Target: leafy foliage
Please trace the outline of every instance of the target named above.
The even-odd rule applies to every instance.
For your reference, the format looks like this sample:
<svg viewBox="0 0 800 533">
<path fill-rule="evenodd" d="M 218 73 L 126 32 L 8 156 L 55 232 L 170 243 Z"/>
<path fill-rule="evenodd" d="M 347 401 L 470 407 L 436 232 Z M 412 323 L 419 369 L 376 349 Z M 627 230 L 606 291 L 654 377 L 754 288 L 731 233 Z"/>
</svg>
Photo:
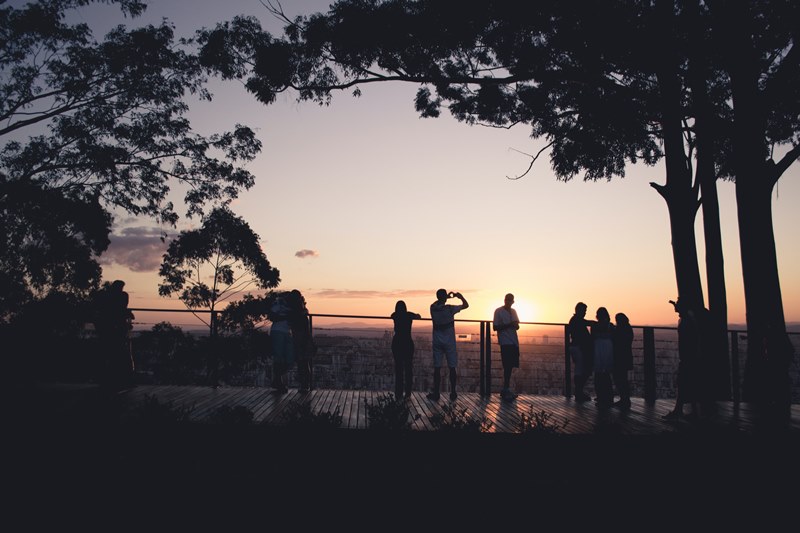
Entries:
<svg viewBox="0 0 800 533">
<path fill-rule="evenodd" d="M 342 425 L 342 416 L 339 412 L 339 406 L 332 412 L 314 412 L 311 407 L 310 404 L 298 401 L 293 401 L 284 411 L 282 415 L 282 421 L 285 428 L 305 432 L 327 431 L 337 429 Z"/>
<path fill-rule="evenodd" d="M 412 417 L 408 402 L 397 398 L 391 393 L 384 393 L 377 396 L 377 402 L 371 403 L 365 398 L 364 401 L 367 412 L 367 420 L 369 429 L 377 431 L 399 431 L 410 430 L 414 421 L 419 419 L 421 415 L 417 414 Z"/>
<path fill-rule="evenodd" d="M 489 432 L 495 423 L 484 416 L 477 419 L 468 414 L 468 410 L 465 406 L 460 408 L 454 405 L 447 404 L 443 404 L 441 413 L 437 413 L 428 417 L 434 428 L 441 431 L 452 431 L 474 433 L 480 433 Z"/>
<path fill-rule="evenodd" d="M 4 228 L 4 242 L 0 243 L 0 320 L 8 320 L 25 302 L 42 297 L 52 290 L 85 294 L 99 284 L 100 269 L 96 259 L 108 246 L 112 210 L 151 217 L 174 226 L 179 215 L 167 197 L 175 183 L 182 185 L 187 215 L 203 215 L 205 203 L 226 203 L 254 184 L 254 177 L 239 164 L 252 160 L 262 147 L 251 129 L 237 124 L 233 131 L 205 136 L 196 134 L 186 116 L 188 95 L 210 100 L 206 77 L 189 40 L 175 41 L 173 27 L 167 22 L 130 29 L 120 26 L 112 29 L 101 42 L 94 39 L 87 25 L 64 22 L 70 9 L 90 4 L 90 0 L 38 0 L 18 8 L 0 4 L 0 204 L 0 223 Z M 146 4 L 133 0 L 110 0 L 132 18 L 142 13 Z"/>
<path fill-rule="evenodd" d="M 164 281 L 159 287 L 159 295 L 168 297 L 176 292 L 188 309 L 209 309 L 213 312 L 217 304 L 249 288 L 266 289 L 277 286 L 280 280 L 278 270 L 273 268 L 259 245 L 259 238 L 245 221 L 226 208 L 215 208 L 204 220 L 200 229 L 183 231 L 171 242 L 165 255 L 159 273 Z M 210 271 L 210 275 L 204 275 L 204 271 Z"/>
<path fill-rule="evenodd" d="M 253 411 L 245 406 L 237 405 L 232 407 L 228 405 L 223 405 L 216 409 L 209 418 L 209 422 L 223 425 L 236 426 L 247 426 L 252 424 L 254 416 Z"/>
<path fill-rule="evenodd" d="M 559 433 L 569 424 L 567 419 L 560 423 L 554 419 L 552 414 L 543 409 L 535 411 L 531 404 L 528 413 L 521 413 L 517 428 L 518 433 L 526 435 L 554 435 Z"/>
<path fill-rule="evenodd" d="M 163 402 L 153 395 L 146 395 L 142 402 L 133 408 L 127 416 L 128 421 L 154 426 L 171 426 L 188 423 L 190 419 L 193 407 L 176 407 L 173 401 Z"/>
</svg>

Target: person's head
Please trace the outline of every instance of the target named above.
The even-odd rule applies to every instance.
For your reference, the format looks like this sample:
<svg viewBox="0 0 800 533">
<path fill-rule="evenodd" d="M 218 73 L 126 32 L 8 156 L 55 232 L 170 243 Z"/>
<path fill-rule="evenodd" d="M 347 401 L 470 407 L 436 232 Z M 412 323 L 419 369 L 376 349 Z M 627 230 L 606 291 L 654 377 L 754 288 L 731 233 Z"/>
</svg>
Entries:
<svg viewBox="0 0 800 533">
<path fill-rule="evenodd" d="M 111 283 L 111 287 L 112 289 L 117 291 L 121 291 L 124 289 L 125 283 L 123 280 L 116 280 Z"/>
<path fill-rule="evenodd" d="M 407 311 L 407 307 L 405 302 L 401 300 L 400 300 L 396 302 L 395 308 L 395 312 L 398 313 L 402 313 Z"/>
<path fill-rule="evenodd" d="M 605 307 L 599 307 L 596 312 L 596 319 L 600 322 L 610 322 L 610 315 L 608 311 Z"/>
<path fill-rule="evenodd" d="M 586 304 L 582 302 L 578 302 L 575 307 L 575 314 L 579 316 L 585 316 L 587 309 L 588 308 Z"/>
<path fill-rule="evenodd" d="M 618 325 L 629 325 L 630 323 L 628 318 L 625 314 L 620 312 L 615 315 L 615 320 Z"/>
<path fill-rule="evenodd" d="M 443 301 L 447 300 L 448 296 L 448 294 L 446 290 L 442 288 L 441 288 L 437 290 L 436 294 L 437 300 L 442 301 Z"/>
<path fill-rule="evenodd" d="M 688 309 L 687 305 L 678 297 L 675 301 L 670 300 L 670 303 L 672 303 L 675 311 L 676 313 L 681 314 L 687 311 Z"/>
<path fill-rule="evenodd" d="M 509 308 L 513 305 L 514 301 L 514 295 L 510 293 L 509 293 L 505 295 L 505 297 L 504 301 L 505 307 Z"/>
</svg>

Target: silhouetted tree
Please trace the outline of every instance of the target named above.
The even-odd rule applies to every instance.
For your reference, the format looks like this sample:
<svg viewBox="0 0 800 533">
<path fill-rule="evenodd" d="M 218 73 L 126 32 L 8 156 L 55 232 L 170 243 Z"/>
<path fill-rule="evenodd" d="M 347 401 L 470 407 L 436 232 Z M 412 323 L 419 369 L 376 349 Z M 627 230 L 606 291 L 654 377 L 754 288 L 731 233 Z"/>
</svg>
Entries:
<svg viewBox="0 0 800 533">
<path fill-rule="evenodd" d="M 174 183 L 184 184 L 187 215 L 201 215 L 206 201 L 226 202 L 254 184 L 254 177 L 236 163 L 251 160 L 261 148 L 251 129 L 237 125 L 234 131 L 208 136 L 196 135 L 185 115 L 189 107 L 183 97 L 190 95 L 210 100 L 205 74 L 187 39 L 176 41 L 170 23 L 131 29 L 121 26 L 112 29 L 100 43 L 94 39 L 87 25 L 64 22 L 70 9 L 93 3 L 89 0 L 39 0 L 17 7 L 0 4 L 0 222 L 5 230 L 0 249 L 0 320 L 10 320 L 23 304 L 55 290 L 86 294 L 98 286 L 101 271 L 96 258 L 108 247 L 112 210 L 150 217 L 174 225 L 179 216 L 167 196 Z M 135 0 L 113 0 L 128 17 L 143 13 L 146 4 Z"/>
<path fill-rule="evenodd" d="M 766 2 L 709 1 L 717 47 L 722 59 L 722 64 L 730 77 L 733 115 L 731 143 L 732 155 L 731 164 L 736 177 L 736 196 L 747 318 L 748 351 L 745 371 L 744 398 L 755 403 L 765 413 L 784 421 L 788 418 L 791 399 L 788 372 L 793 353 L 786 329 L 778 271 L 771 210 L 772 192 L 779 179 L 800 154 L 800 33 L 800 5 L 790 1 Z M 789 146 L 783 156 L 775 160 L 775 146 Z"/>
<path fill-rule="evenodd" d="M 246 86 L 262 103 L 272 103 L 278 93 L 296 89 L 299 99 L 328 104 L 334 91 L 351 90 L 357 97 L 362 87 L 375 82 L 402 81 L 421 85 L 414 104 L 422 117 L 437 117 L 443 104 L 458 121 L 501 127 L 530 123 L 533 137 L 545 137 L 556 177 L 566 181 L 584 171 L 584 180 L 624 176 L 625 164 L 641 161 L 651 165 L 663 157 L 667 176 L 665 184 L 650 183 L 667 202 L 679 297 L 701 308 L 704 300 L 698 264 L 694 224 L 699 206 L 703 205 L 710 309 L 713 319 L 715 378 L 707 386 L 720 396 L 727 397 L 727 306 L 716 187 L 717 178 L 738 175 L 743 165 L 728 164 L 724 155 L 745 147 L 746 143 L 731 143 L 731 133 L 742 128 L 761 139 L 749 145 L 796 144 L 797 118 L 796 48 L 791 48 L 796 34 L 797 7 L 788 2 L 749 2 L 740 18 L 757 21 L 759 36 L 768 37 L 771 23 L 778 31 L 775 37 L 747 41 L 760 59 L 758 74 L 785 89 L 768 91 L 773 99 L 761 108 L 772 129 L 731 126 L 737 83 L 730 84 L 721 57 L 727 54 L 742 72 L 735 46 L 711 49 L 714 5 L 729 7 L 730 3 L 668 0 L 570 3 L 553 1 L 530 3 L 469 1 L 457 2 L 343 0 L 332 5 L 327 13 L 287 19 L 278 5 L 267 2 L 271 12 L 287 23 L 281 40 L 262 31 L 256 19 L 239 17 L 200 34 L 202 63 L 216 68 L 224 78 L 246 78 Z M 776 330 L 785 333 L 777 274 L 770 259 L 767 275 L 757 282 L 772 307 L 765 315 Z M 740 217 L 740 234 L 746 233 L 774 251 L 771 221 L 760 215 Z M 757 208 L 754 200 L 737 202 L 740 210 L 769 211 L 769 194 L 760 194 L 764 208 Z M 757 247 L 743 244 L 743 265 L 761 261 Z M 772 170 L 783 172 L 796 157 L 794 150 Z M 753 268 L 743 268 L 746 286 L 752 284 Z M 735 30 L 736 37 L 755 33 Z M 754 84 L 759 78 L 750 74 L 747 79 Z"/>
<path fill-rule="evenodd" d="M 168 296 L 176 293 L 189 310 L 208 309 L 214 316 L 218 304 L 227 300 L 246 290 L 253 289 L 271 289 L 280 283 L 279 271 L 271 266 L 259 243 L 259 238 L 245 221 L 226 208 L 215 208 L 204 219 L 200 229 L 183 231 L 170 243 L 159 272 L 164 281 L 159 287 L 159 295 Z M 217 333 L 212 319 L 207 324 L 212 335 Z"/>
</svg>

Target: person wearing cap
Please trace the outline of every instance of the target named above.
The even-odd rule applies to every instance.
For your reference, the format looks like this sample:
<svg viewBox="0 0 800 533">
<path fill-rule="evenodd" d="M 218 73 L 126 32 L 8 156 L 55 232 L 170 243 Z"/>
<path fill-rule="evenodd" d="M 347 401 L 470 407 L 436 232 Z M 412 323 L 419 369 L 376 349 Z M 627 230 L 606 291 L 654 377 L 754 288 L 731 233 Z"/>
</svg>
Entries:
<svg viewBox="0 0 800 533">
<path fill-rule="evenodd" d="M 667 420 L 676 420 L 684 416 L 683 405 L 689 403 L 691 408 L 690 417 L 697 417 L 697 360 L 699 356 L 700 342 L 700 332 L 695 312 L 689 304 L 679 298 L 675 301 L 670 301 L 679 315 L 678 328 L 678 353 L 679 357 L 677 377 L 677 388 L 676 401 L 673 409 L 662 417 Z"/>
</svg>

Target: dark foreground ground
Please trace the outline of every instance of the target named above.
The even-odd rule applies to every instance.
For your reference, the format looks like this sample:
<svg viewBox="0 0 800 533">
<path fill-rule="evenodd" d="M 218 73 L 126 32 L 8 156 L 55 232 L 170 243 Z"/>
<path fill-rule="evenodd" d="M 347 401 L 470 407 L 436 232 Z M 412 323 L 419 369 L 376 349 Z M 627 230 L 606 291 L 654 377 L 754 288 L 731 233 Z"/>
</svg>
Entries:
<svg viewBox="0 0 800 533">
<path fill-rule="evenodd" d="M 800 491 L 800 438 L 794 433 L 748 434 L 698 428 L 676 434 L 643 436 L 474 434 L 456 430 L 383 434 L 367 430 L 294 431 L 251 425 L 123 421 L 96 404 L 46 419 L 18 408 L 4 415 L 3 515 L 20 519 L 29 531 L 57 530 L 186 529 L 211 527 L 230 531 L 292 527 L 302 531 L 321 525 L 328 529 L 464 529 L 555 526 L 568 530 L 700 526 L 717 528 L 754 526 L 761 531 L 790 519 L 797 522 Z"/>
</svg>

